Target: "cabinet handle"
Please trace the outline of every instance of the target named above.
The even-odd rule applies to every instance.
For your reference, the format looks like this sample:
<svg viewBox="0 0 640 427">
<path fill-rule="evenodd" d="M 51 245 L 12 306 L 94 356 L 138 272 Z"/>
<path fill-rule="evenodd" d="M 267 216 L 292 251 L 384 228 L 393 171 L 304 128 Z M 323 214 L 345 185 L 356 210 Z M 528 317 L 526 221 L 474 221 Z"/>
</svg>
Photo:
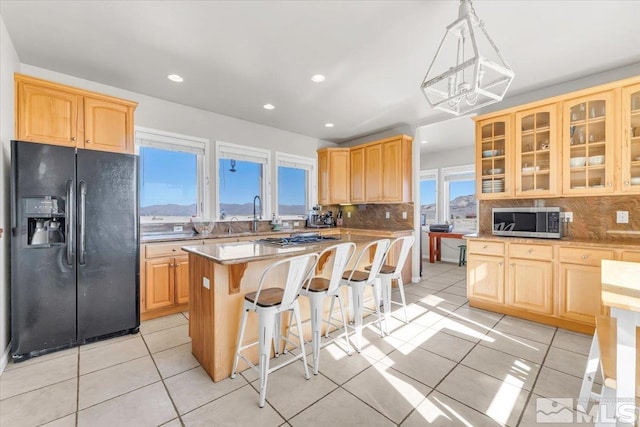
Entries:
<svg viewBox="0 0 640 427">
<path fill-rule="evenodd" d="M 630 182 L 629 181 L 625 181 L 624 185 L 625 183 L 625 186 L 629 186 Z"/>
<path fill-rule="evenodd" d="M 484 245 L 483 248 L 483 249 L 487 249 L 488 247 L 488 245 Z"/>
<path fill-rule="evenodd" d="M 77 139 L 76 137 L 72 137 L 71 140 L 75 142 Z"/>
<path fill-rule="evenodd" d="M 86 140 L 86 143 L 89 144 L 91 143 L 91 140 Z"/>
<path fill-rule="evenodd" d="M 174 252 L 178 251 L 174 248 L 171 250 Z"/>
<path fill-rule="evenodd" d="M 582 255 L 581 257 L 582 259 L 586 259 L 590 256 L 588 255 Z"/>
<path fill-rule="evenodd" d="M 607 185 L 609 187 L 613 186 L 612 185 L 612 182 L 608 182 Z"/>
<path fill-rule="evenodd" d="M 497 265 L 502 266 L 503 266 L 503 262 L 501 262 Z"/>
<path fill-rule="evenodd" d="M 529 249 L 527 252 L 529 255 L 533 253 L 533 249 Z"/>
</svg>

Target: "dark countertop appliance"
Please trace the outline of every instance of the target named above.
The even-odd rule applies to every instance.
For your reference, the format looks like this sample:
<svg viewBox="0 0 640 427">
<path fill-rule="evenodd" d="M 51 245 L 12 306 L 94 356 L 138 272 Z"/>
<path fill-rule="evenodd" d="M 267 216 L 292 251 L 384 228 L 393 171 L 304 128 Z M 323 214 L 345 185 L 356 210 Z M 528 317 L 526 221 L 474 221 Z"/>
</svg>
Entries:
<svg viewBox="0 0 640 427">
<path fill-rule="evenodd" d="M 336 226 L 335 218 L 333 216 L 333 211 L 329 211 L 325 213 L 320 213 L 320 206 L 316 205 L 309 213 L 306 226 L 310 228 L 328 228 Z"/>
<path fill-rule="evenodd" d="M 11 170 L 11 312 L 12 356 L 15 361 L 108 337 L 138 332 L 139 324 L 139 236 L 138 213 L 138 156 L 27 142 L 12 141 Z"/>
<path fill-rule="evenodd" d="M 340 237 L 330 236 L 322 236 L 317 233 L 301 233 L 303 234 L 298 234 L 288 237 L 268 238 L 256 240 L 256 242 L 275 245 L 283 247 L 290 246 L 310 244 L 322 242 L 340 240 Z"/>
</svg>

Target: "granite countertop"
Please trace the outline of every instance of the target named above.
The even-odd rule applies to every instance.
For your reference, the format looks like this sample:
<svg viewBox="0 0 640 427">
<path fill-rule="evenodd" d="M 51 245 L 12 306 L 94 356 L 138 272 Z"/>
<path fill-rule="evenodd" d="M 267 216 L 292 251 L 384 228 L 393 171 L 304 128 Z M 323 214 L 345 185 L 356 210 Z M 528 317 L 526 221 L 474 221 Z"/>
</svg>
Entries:
<svg viewBox="0 0 640 427">
<path fill-rule="evenodd" d="M 319 252 L 329 246 L 343 242 L 352 242 L 358 245 L 365 244 L 377 239 L 375 236 L 349 235 L 344 235 L 338 240 L 333 240 L 311 244 L 287 247 L 281 247 L 273 245 L 249 241 L 245 242 L 214 243 L 195 246 L 185 246 L 181 248 L 187 252 L 202 256 L 223 265 L 244 263 L 254 261 L 280 258 L 305 254 L 315 252 Z"/>
<path fill-rule="evenodd" d="M 568 245 L 596 247 L 634 249 L 640 249 L 640 239 L 582 239 L 566 237 L 559 239 L 547 239 L 533 238 L 517 237 L 497 236 L 490 234 L 479 234 L 474 236 L 465 236 L 469 238 L 487 240 L 493 240 L 512 243 L 543 244 L 559 245 L 557 244 Z"/>
<path fill-rule="evenodd" d="M 385 236 L 390 233 L 397 237 L 412 233 L 414 229 L 384 230 L 374 230 L 343 227 L 337 228 L 308 228 L 282 229 L 278 231 L 268 230 L 270 231 L 230 233 L 202 235 L 193 232 L 191 233 L 141 233 L 140 240 L 141 243 L 155 243 L 192 240 L 213 240 L 254 236 L 258 237 L 268 235 L 280 234 L 284 236 L 297 233 L 305 233 L 325 231 L 330 230 L 339 233 L 345 234 L 376 235 Z"/>
</svg>

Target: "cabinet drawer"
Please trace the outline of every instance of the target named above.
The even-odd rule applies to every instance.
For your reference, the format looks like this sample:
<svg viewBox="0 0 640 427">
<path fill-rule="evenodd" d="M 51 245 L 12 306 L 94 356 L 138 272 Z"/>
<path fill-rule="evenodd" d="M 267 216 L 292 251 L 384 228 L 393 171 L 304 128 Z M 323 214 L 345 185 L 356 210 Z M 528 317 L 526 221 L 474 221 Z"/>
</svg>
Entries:
<svg viewBox="0 0 640 427">
<path fill-rule="evenodd" d="M 146 258 L 151 258 L 167 256 L 172 256 L 185 255 L 186 253 L 180 249 L 184 246 L 189 246 L 202 245 L 205 241 L 197 240 L 186 240 L 188 241 L 183 241 L 167 243 L 149 244 L 146 245 L 144 254 Z"/>
<path fill-rule="evenodd" d="M 602 259 L 614 259 L 614 252 L 610 250 L 582 247 L 561 247 L 559 250 L 559 261 L 562 263 L 570 263 L 575 264 L 597 266 L 599 267 Z"/>
<path fill-rule="evenodd" d="M 553 246 L 549 245 L 518 244 L 509 244 L 509 256 L 513 258 L 533 259 L 546 260 L 551 260 L 553 256 Z"/>
<path fill-rule="evenodd" d="M 467 240 L 467 251 L 470 253 L 487 254 L 500 255 L 504 255 L 505 251 L 504 244 L 503 242 L 489 241 L 471 240 Z"/>
</svg>

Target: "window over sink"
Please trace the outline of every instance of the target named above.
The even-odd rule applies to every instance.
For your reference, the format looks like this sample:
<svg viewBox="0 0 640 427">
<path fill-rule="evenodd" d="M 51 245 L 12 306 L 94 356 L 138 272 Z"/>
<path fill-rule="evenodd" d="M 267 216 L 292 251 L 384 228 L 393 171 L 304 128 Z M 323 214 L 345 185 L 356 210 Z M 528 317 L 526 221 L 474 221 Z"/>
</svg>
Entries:
<svg viewBox="0 0 640 427">
<path fill-rule="evenodd" d="M 316 159 L 291 155 L 286 153 L 276 152 L 277 178 L 277 209 L 275 213 L 281 218 L 288 219 L 295 219 L 307 215 L 308 212 L 315 203 L 317 195 L 317 186 Z"/>
</svg>

